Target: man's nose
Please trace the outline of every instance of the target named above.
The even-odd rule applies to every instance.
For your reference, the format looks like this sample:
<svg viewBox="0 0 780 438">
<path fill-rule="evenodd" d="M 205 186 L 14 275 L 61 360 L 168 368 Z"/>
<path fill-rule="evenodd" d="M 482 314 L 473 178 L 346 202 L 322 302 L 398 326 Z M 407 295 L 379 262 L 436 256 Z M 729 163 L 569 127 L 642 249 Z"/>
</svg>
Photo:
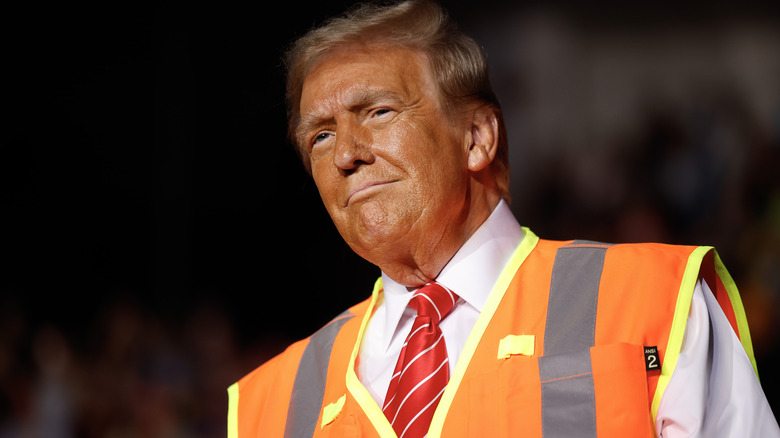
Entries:
<svg viewBox="0 0 780 438">
<path fill-rule="evenodd" d="M 373 163 L 375 158 L 372 149 L 372 138 L 368 130 L 356 123 L 349 123 L 338 127 L 336 135 L 336 141 L 334 157 L 334 162 L 337 168 L 345 172 L 351 172 L 363 165 Z"/>
</svg>

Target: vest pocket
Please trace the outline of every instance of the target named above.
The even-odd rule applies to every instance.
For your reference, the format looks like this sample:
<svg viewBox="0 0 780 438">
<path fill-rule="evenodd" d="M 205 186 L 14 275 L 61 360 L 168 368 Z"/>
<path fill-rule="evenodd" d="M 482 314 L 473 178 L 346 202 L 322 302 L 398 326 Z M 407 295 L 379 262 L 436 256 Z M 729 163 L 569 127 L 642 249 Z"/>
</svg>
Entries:
<svg viewBox="0 0 780 438">
<path fill-rule="evenodd" d="M 645 363 L 644 346 L 624 343 L 591 347 L 591 361 L 593 368 L 593 376 L 597 417 L 597 425 L 599 436 L 655 436 L 650 407 L 651 400 L 648 394 L 648 374 Z"/>
<path fill-rule="evenodd" d="M 647 389 L 647 381 L 643 346 L 621 343 L 593 347 L 589 349 L 563 354 L 540 357 L 515 356 L 499 361 L 495 373 L 485 373 L 472 379 L 469 385 L 470 409 L 480 414 L 469 417 L 469 431 L 477 432 L 481 427 L 499 436 L 557 437 L 561 436 L 594 437 L 653 436 Z"/>
</svg>

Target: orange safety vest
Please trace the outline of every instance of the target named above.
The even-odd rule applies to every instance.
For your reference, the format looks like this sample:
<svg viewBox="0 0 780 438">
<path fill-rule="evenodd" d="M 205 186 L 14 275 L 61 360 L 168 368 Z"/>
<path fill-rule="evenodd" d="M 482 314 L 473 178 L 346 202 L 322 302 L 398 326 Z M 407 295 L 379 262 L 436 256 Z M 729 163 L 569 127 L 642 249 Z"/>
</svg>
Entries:
<svg viewBox="0 0 780 438">
<path fill-rule="evenodd" d="M 560 242 L 540 240 L 526 228 L 526 235 L 494 287 L 466 343 L 430 425 L 429 437 L 498 436 L 556 437 L 561 436 L 596 437 L 655 436 L 654 422 L 661 397 L 672 375 L 680 351 L 695 284 L 700 279 L 706 280 L 755 366 L 745 314 L 735 286 L 713 248 L 640 243 L 615 245 L 580 241 Z M 380 408 L 359 381 L 355 369 L 361 339 L 383 285 L 378 280 L 371 298 L 349 309 L 313 335 L 291 347 L 229 387 L 228 437 L 392 437 L 396 436 Z"/>
</svg>

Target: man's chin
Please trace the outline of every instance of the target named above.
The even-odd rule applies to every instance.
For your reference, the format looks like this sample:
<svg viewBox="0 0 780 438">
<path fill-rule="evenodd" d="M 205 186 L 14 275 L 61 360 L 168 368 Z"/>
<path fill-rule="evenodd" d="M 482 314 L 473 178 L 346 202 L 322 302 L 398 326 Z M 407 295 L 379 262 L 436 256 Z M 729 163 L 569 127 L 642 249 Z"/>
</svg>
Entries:
<svg viewBox="0 0 780 438">
<path fill-rule="evenodd" d="M 375 224 L 368 230 L 364 230 L 353 236 L 344 236 L 345 240 L 354 252 L 360 256 L 373 264 L 382 266 L 384 260 L 395 257 L 393 253 L 398 247 L 398 242 L 403 238 L 404 234 L 386 225 L 379 225 Z"/>
</svg>

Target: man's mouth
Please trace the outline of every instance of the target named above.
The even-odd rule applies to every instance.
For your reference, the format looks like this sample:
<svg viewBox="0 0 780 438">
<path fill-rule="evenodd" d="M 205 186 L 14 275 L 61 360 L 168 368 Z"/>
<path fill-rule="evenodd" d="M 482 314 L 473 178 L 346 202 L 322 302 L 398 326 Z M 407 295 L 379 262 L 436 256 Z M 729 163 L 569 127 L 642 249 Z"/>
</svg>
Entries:
<svg viewBox="0 0 780 438">
<path fill-rule="evenodd" d="M 376 192 L 383 189 L 386 186 L 397 181 L 368 181 L 357 185 L 350 191 L 346 201 L 346 206 L 370 196 Z"/>
</svg>

